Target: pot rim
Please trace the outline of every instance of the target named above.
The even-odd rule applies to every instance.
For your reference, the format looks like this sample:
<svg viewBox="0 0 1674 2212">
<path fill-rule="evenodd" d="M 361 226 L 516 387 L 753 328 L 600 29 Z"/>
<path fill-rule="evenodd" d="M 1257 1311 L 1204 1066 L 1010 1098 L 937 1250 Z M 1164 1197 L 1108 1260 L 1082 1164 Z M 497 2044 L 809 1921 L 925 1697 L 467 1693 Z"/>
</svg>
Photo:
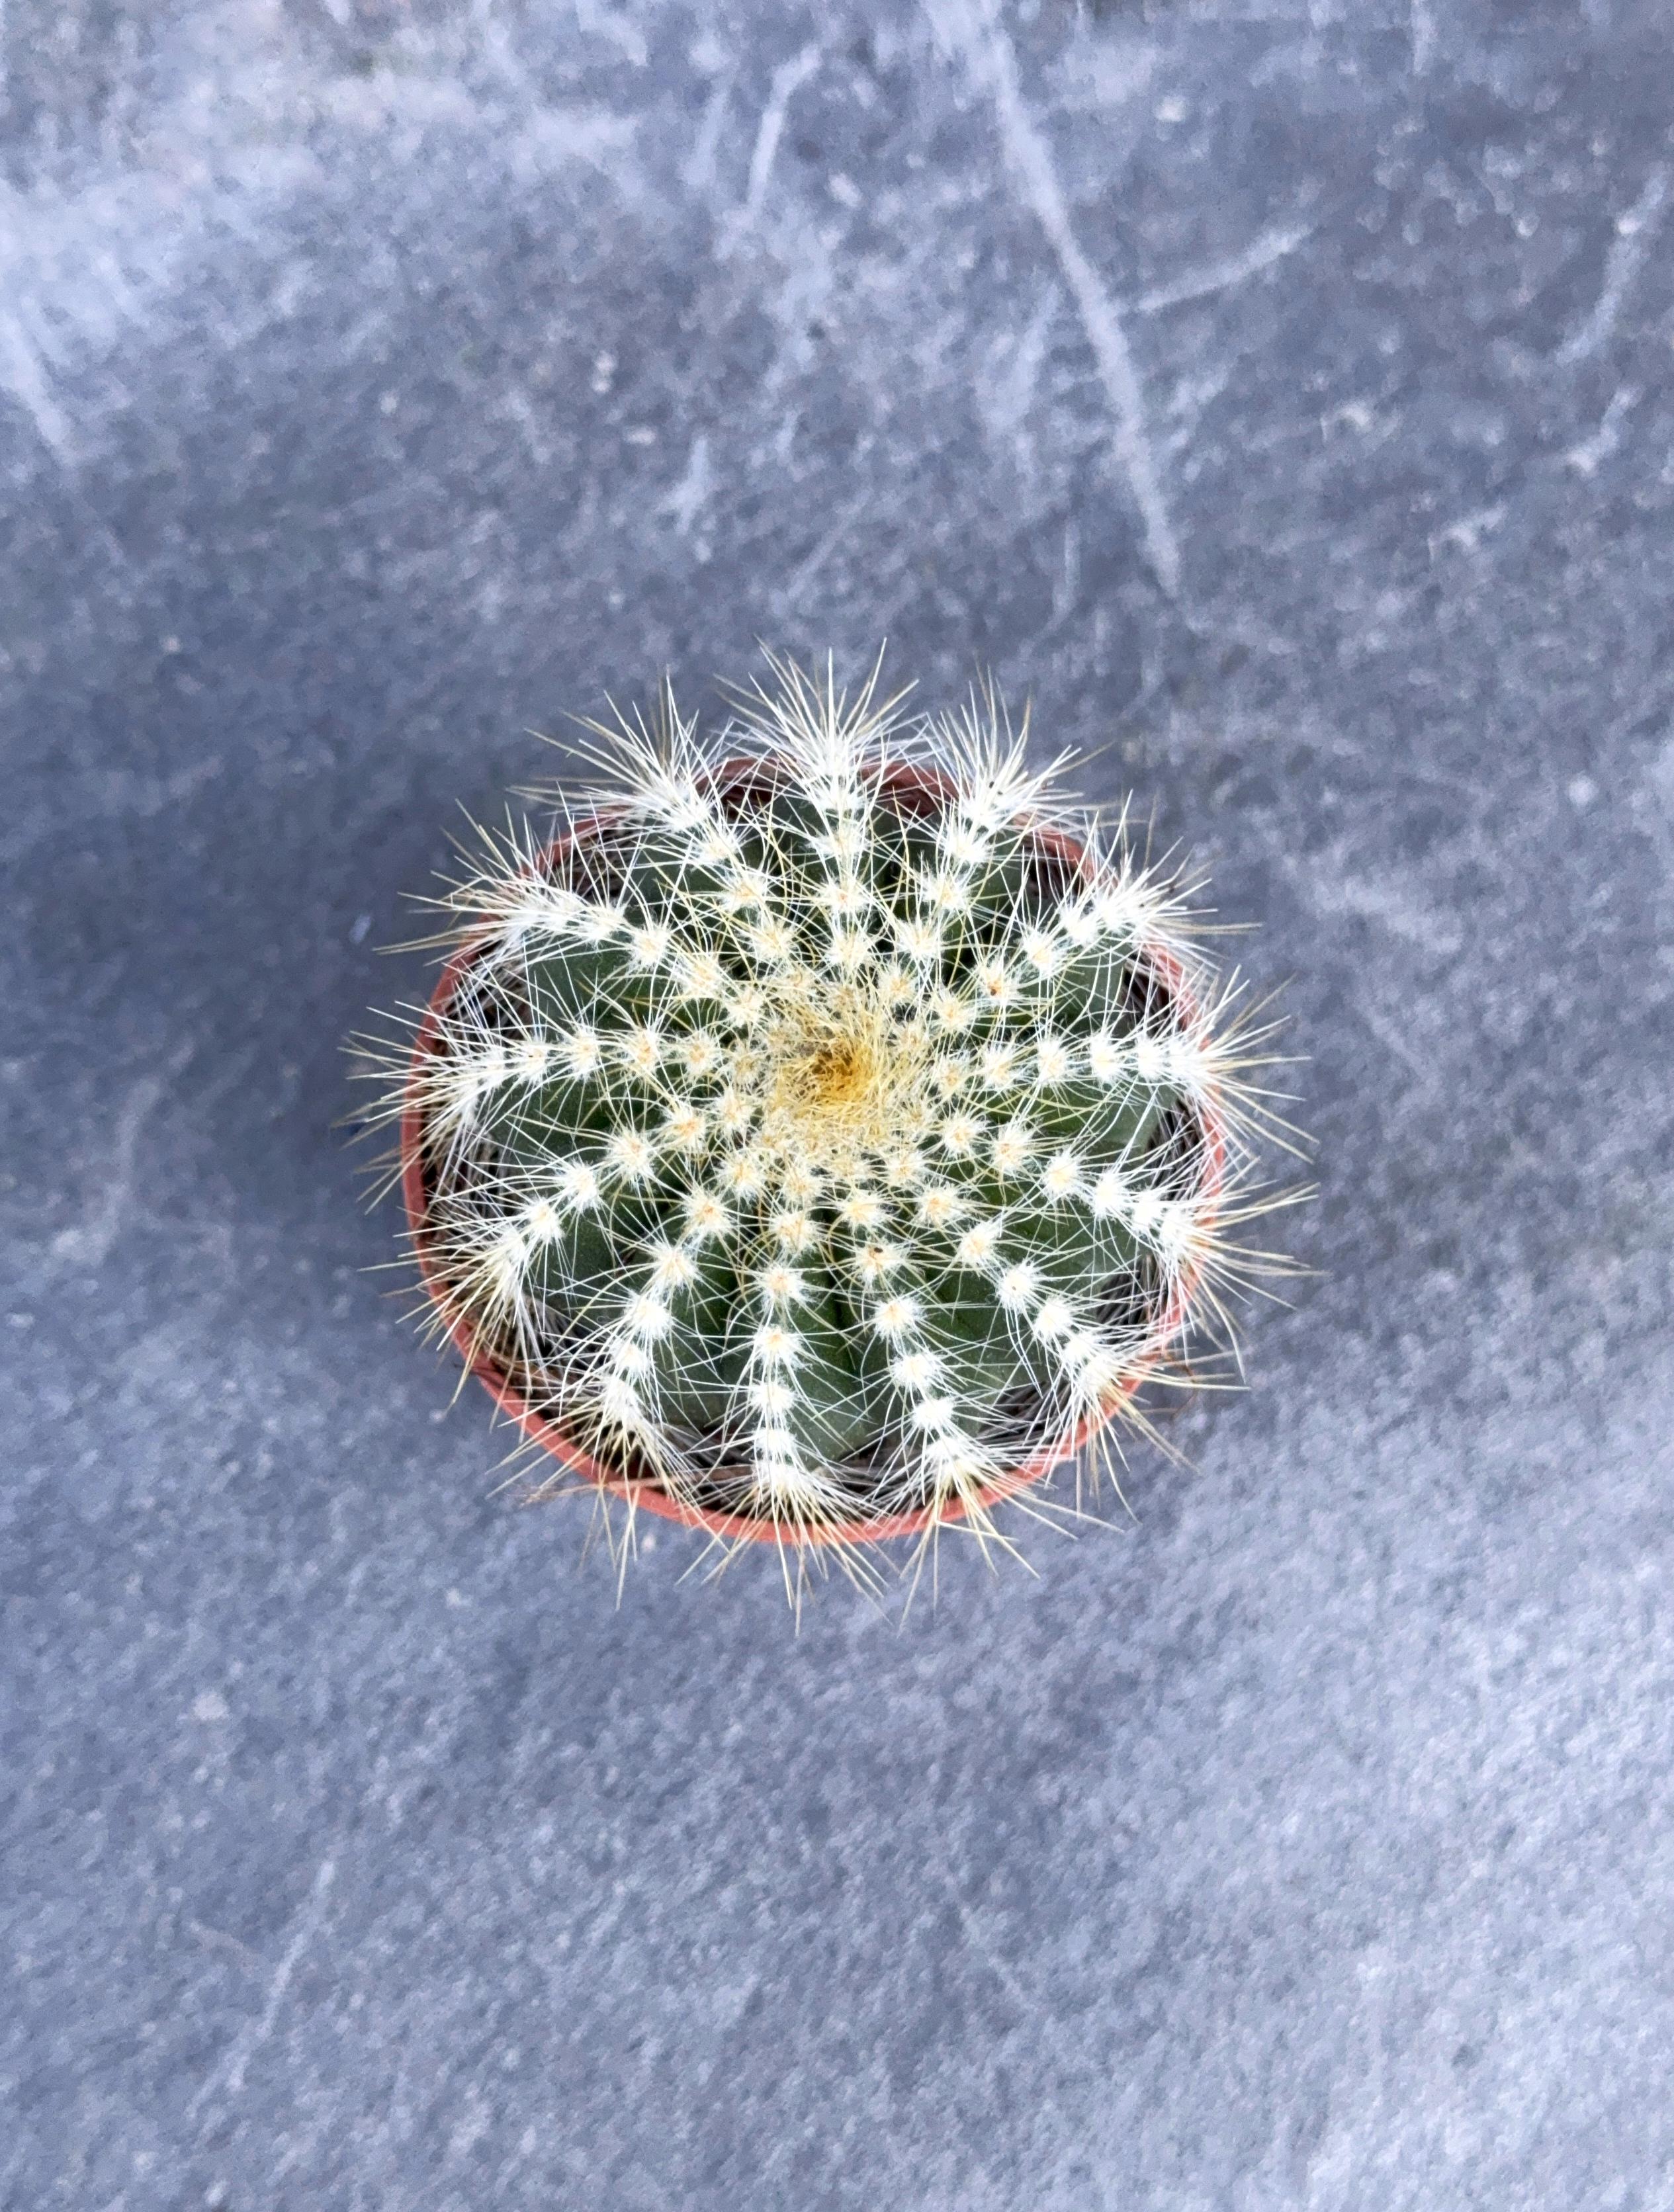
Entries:
<svg viewBox="0 0 1674 2212">
<path fill-rule="evenodd" d="M 718 1540 L 819 1547 L 867 1544 L 918 1535 L 965 1519 L 971 1508 L 964 1499 L 855 1522 L 802 1528 L 696 1506 L 673 1496 L 651 1479 L 627 1476 L 604 1465 L 526 1400 L 498 1363 L 477 1346 L 465 1316 L 454 1312 L 446 1285 L 429 1260 L 419 1074 L 425 1055 L 437 1048 L 441 1018 L 461 977 L 490 940 L 485 934 L 460 945 L 444 963 L 415 1036 L 399 1126 L 399 1181 L 409 1237 L 425 1292 L 447 1323 L 447 1335 L 473 1376 L 527 1439 L 588 1484 L 680 1525 L 701 1528 Z M 1074 1457 L 1117 1417 L 1182 1334 L 1202 1270 L 1196 1265 L 1182 1274 L 1133 1371 L 1107 1401 L 981 1491 L 974 1504 L 983 1511 L 1015 1497 Z M 1215 1201 L 1225 1184 L 1227 1127 L 1212 1097 L 1202 1109 L 1207 1164 L 1200 1197 Z M 880 788 L 911 789 L 941 797 L 952 788 L 951 780 L 934 765 L 906 760 L 886 764 Z M 1196 1006 L 1179 961 L 1162 945 L 1142 943 L 1139 950 L 1160 973 L 1189 1018 Z M 1028 823 L 1042 844 L 1084 873 L 1090 856 L 1083 842 L 1056 824 L 1044 821 Z M 771 759 L 746 756 L 724 761 L 711 772 L 715 787 L 727 790 L 774 766 Z M 542 858 L 554 860 L 611 817 L 607 809 L 582 818 L 546 845 Z"/>
</svg>

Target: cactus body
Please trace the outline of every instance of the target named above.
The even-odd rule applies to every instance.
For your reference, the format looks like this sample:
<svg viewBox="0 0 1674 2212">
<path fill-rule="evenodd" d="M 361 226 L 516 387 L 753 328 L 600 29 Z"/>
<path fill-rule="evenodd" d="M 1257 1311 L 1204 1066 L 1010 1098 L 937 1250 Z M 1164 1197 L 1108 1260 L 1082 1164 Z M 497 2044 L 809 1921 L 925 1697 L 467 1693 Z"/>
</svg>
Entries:
<svg viewBox="0 0 1674 2212">
<path fill-rule="evenodd" d="M 853 701 L 781 663 L 709 743 L 667 702 L 657 732 L 624 723 L 611 735 L 612 787 L 502 848 L 450 896 L 457 951 L 401 1084 L 405 1162 L 418 1252 L 441 1318 L 510 1395 L 640 1497 L 784 1540 L 857 1540 L 884 1528 L 975 1519 L 1022 1473 L 1038 1474 L 1107 1420 L 1240 1261 L 1224 1237 L 1256 1122 L 1218 985 L 1190 944 L 1179 890 L 1135 864 L 1121 834 L 1067 804 L 981 702 L 956 720 L 905 720 L 868 684 Z"/>
</svg>

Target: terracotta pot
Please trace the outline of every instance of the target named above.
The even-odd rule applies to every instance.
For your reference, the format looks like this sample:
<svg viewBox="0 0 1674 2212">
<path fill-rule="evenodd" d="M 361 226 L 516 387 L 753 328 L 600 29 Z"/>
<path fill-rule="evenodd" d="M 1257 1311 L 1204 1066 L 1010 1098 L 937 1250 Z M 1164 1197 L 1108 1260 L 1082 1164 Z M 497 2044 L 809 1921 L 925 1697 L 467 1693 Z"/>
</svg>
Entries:
<svg viewBox="0 0 1674 2212">
<path fill-rule="evenodd" d="M 692 1506 L 673 1497 L 652 1480 L 631 1478 L 606 1467 L 527 1403 L 498 1364 L 476 1348 L 464 1318 L 455 1317 L 447 1332 L 472 1373 L 522 1434 L 572 1474 L 663 1518 L 702 1529 L 727 1541 L 866 1544 L 924 1534 L 933 1523 L 928 1508 L 831 1527 L 788 1532 L 782 1524 Z M 417 1074 L 426 1056 L 437 1048 L 441 1015 L 483 945 L 466 944 L 444 965 L 416 1038 L 399 1139 L 401 1188 L 413 1249 L 425 1288 L 444 1316 L 452 1303 L 430 1256 Z M 1195 1270 L 1182 1278 L 1155 1328 L 1142 1362 L 1109 1403 L 983 1491 L 979 1503 L 986 1508 L 1015 1496 L 1075 1455 L 1116 1415 L 1181 1335 L 1197 1279 Z M 945 775 L 916 763 L 899 763 L 886 772 L 882 785 L 908 802 L 922 797 L 927 814 L 950 787 Z M 1218 1115 L 1204 1116 L 1207 1165 L 1198 1197 L 1214 1201 L 1224 1181 L 1227 1133 Z M 768 784 L 771 764 L 740 759 L 716 770 L 716 785 L 730 792 Z M 1161 947 L 1143 947 L 1142 953 L 1190 1017 L 1192 1003 L 1179 963 Z M 1084 872 L 1088 860 L 1083 845 L 1066 831 L 1044 823 L 1035 831 L 1040 844 Z M 582 824 L 547 848 L 548 860 L 559 859 L 588 826 Z M 937 1516 L 941 1522 L 960 1520 L 967 1509 L 957 1499 Z"/>
</svg>

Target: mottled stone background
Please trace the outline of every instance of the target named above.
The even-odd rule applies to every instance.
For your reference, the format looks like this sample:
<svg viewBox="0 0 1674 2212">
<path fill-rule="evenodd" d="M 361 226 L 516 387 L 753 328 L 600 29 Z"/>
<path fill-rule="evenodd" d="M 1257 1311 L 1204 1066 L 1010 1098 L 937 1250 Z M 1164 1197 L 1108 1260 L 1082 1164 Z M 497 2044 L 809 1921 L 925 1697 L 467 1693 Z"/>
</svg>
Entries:
<svg viewBox="0 0 1674 2212">
<path fill-rule="evenodd" d="M 910 2212 L 1650 2208 L 1674 2205 L 1670 1247 L 1674 1018 L 1674 15 L 1659 0 L 9 0 L 0 238 L 3 579 L 5 1632 L 2 2197 L 24 2212 L 910 2208 Z M 895 666 L 948 700 L 982 664 L 1208 861 L 1257 978 L 1288 986 L 1323 1196 L 1287 1232 L 1318 1276 L 1249 1328 L 1252 1393 L 1202 1402 L 1176 1427 L 1191 1467 L 1136 1459 L 1127 1521 L 994 1579 L 957 1544 L 904 1628 L 828 1589 L 794 1636 L 770 1559 L 685 1581 L 694 1545 L 667 1530 L 618 1594 L 578 1507 L 523 1512 L 494 1492 L 496 1442 L 380 1291 L 394 1224 L 361 1209 L 340 1039 L 424 970 L 379 957 L 458 820 L 546 764 L 524 732 L 672 670 L 696 694 L 768 641 L 859 666 L 886 632 Z"/>
</svg>

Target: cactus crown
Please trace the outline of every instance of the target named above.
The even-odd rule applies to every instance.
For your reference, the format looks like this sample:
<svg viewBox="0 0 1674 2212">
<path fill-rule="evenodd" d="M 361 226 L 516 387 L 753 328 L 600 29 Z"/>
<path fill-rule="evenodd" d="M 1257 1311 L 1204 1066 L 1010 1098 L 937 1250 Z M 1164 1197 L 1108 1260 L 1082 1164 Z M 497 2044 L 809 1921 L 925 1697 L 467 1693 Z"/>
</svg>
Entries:
<svg viewBox="0 0 1674 2212">
<path fill-rule="evenodd" d="M 405 1117 L 404 1164 L 421 1191 L 415 1240 L 440 1322 L 613 1481 L 786 1540 L 851 1541 L 892 1526 L 987 1520 L 995 1496 L 1062 1457 L 1117 1410 L 1188 1322 L 1260 1258 L 1226 1242 L 1263 1109 L 1241 1078 L 1255 1062 L 1223 1018 L 1229 998 L 1191 944 L 1181 887 L 1136 863 L 1121 831 L 1059 797 L 1059 769 L 1032 769 L 990 695 L 953 719 L 908 718 L 871 680 L 854 697 L 780 661 L 708 741 L 665 696 L 656 722 L 597 726 L 608 787 L 502 840 L 447 896 L 454 957 L 387 1107 Z"/>
</svg>

